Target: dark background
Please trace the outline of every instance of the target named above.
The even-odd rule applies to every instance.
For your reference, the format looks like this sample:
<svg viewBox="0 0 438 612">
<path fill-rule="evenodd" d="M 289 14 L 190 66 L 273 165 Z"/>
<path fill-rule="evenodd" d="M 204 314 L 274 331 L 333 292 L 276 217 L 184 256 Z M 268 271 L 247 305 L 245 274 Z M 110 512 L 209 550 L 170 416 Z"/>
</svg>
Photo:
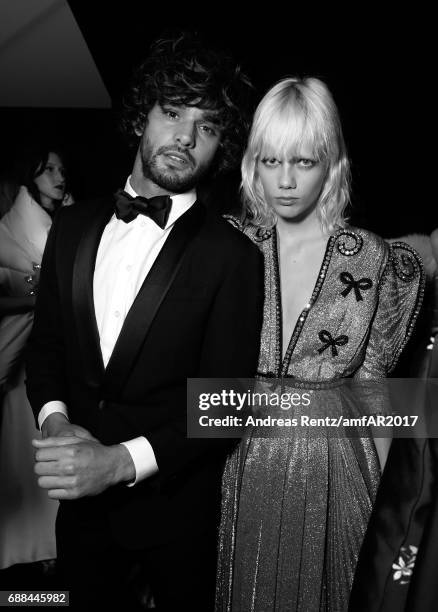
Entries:
<svg viewBox="0 0 438 612">
<path fill-rule="evenodd" d="M 318 76 L 328 84 L 339 107 L 353 172 L 353 205 L 350 213 L 351 221 L 387 237 L 413 232 L 429 232 L 438 225 L 437 207 L 426 191 L 429 160 L 419 143 L 418 134 L 427 135 L 434 121 L 425 77 L 431 48 L 427 27 L 428 16 L 398 13 L 384 18 L 380 12 L 351 6 L 350 11 L 335 14 L 331 8 L 323 14 L 313 2 L 302 6 L 275 4 L 232 5 L 136 2 L 129 1 L 119 4 L 73 1 L 69 2 L 113 102 L 113 110 L 0 109 L 0 126 L 2 137 L 0 168 L 6 168 L 14 150 L 25 140 L 42 139 L 56 141 L 66 145 L 74 195 L 79 198 L 103 194 L 122 186 L 133 160 L 117 130 L 122 95 L 128 84 L 133 66 L 146 55 L 150 42 L 166 28 L 197 29 L 209 40 L 227 49 L 241 62 L 257 88 L 258 98 L 277 80 L 287 75 Z M 237 191 L 238 175 L 215 185 L 213 204 L 224 211 Z"/>
</svg>

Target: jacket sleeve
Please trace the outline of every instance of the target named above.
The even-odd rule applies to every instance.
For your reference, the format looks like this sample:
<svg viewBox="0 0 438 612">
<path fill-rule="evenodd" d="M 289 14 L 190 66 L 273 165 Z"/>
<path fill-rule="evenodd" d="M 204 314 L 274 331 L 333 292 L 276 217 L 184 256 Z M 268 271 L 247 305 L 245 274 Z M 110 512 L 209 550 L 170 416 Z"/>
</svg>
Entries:
<svg viewBox="0 0 438 612">
<path fill-rule="evenodd" d="M 390 414 L 394 410 L 385 378 L 389 375 L 395 367 L 400 356 L 412 333 L 421 305 L 424 288 L 424 277 L 421 259 L 413 249 L 404 243 L 399 242 L 388 247 L 380 282 L 377 308 L 371 326 L 364 361 L 355 374 L 355 400 L 362 414 Z"/>
<path fill-rule="evenodd" d="M 380 379 L 388 375 L 395 367 L 400 356 L 412 333 L 421 305 L 424 289 L 424 275 L 422 261 L 414 249 L 402 242 L 397 242 L 388 247 L 387 259 L 380 282 L 378 304 L 374 319 L 372 323 L 364 362 L 356 374 L 356 378 L 363 379 Z"/>
<path fill-rule="evenodd" d="M 206 326 L 198 376 L 200 378 L 249 378 L 254 376 L 257 368 L 263 311 L 263 269 L 262 256 L 258 249 L 248 242 L 248 248 L 228 273 L 219 289 Z M 147 437 L 154 451 L 162 481 L 174 476 L 202 455 L 221 452 L 223 454 L 236 442 L 229 439 L 201 439 L 187 438 L 187 421 L 185 413 L 164 428 L 153 431 Z"/>
<path fill-rule="evenodd" d="M 65 354 L 61 308 L 58 291 L 55 248 L 58 236 L 61 214 L 57 214 L 49 234 L 41 265 L 41 273 L 38 287 L 33 328 L 29 340 L 26 352 L 26 383 L 29 400 L 36 419 L 42 406 L 47 402 L 53 400 L 59 400 L 67 403 L 67 388 Z"/>
</svg>

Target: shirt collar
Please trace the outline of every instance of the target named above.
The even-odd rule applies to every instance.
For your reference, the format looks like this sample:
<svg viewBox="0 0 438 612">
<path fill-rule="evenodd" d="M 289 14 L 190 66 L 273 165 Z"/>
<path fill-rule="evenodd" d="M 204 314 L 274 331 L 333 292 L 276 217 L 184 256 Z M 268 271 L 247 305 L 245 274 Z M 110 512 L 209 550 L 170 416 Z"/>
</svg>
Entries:
<svg viewBox="0 0 438 612">
<path fill-rule="evenodd" d="M 196 190 L 194 189 L 184 193 L 171 196 L 172 201 L 172 205 L 167 223 L 165 229 L 174 224 L 176 220 L 184 214 L 196 201 Z M 137 197 L 139 194 L 135 192 L 130 183 L 131 175 L 129 175 L 126 181 L 125 188 L 124 188 L 127 193 L 133 197 Z"/>
</svg>

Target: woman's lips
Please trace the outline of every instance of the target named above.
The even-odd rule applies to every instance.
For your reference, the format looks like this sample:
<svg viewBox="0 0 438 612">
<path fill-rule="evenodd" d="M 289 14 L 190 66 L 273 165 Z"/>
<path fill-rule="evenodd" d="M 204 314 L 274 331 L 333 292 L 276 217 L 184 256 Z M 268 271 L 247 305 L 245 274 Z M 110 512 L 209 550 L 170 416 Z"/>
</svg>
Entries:
<svg viewBox="0 0 438 612">
<path fill-rule="evenodd" d="M 300 197 L 277 197 L 276 200 L 284 204 L 290 204 L 300 199 L 298 198 Z"/>
</svg>

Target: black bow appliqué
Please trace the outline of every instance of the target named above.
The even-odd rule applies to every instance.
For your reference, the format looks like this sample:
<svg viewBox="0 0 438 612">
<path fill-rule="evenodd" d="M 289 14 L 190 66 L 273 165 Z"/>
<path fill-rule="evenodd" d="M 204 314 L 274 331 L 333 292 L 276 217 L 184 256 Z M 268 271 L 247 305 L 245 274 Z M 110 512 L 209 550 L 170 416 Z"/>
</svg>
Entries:
<svg viewBox="0 0 438 612">
<path fill-rule="evenodd" d="M 334 339 L 328 330 L 321 330 L 318 335 L 320 340 L 324 343 L 324 346 L 318 349 L 319 354 L 323 353 L 326 349 L 330 347 L 333 358 L 334 357 L 338 356 L 337 346 L 345 346 L 348 342 L 348 336 L 342 335 Z"/>
<path fill-rule="evenodd" d="M 364 291 L 370 289 L 373 285 L 372 280 L 368 278 L 362 278 L 356 281 L 353 277 L 349 272 L 342 272 L 339 277 L 342 282 L 348 286 L 341 292 L 341 296 L 346 297 L 350 292 L 353 289 L 355 293 L 356 301 L 364 300 L 360 290 Z"/>
</svg>

